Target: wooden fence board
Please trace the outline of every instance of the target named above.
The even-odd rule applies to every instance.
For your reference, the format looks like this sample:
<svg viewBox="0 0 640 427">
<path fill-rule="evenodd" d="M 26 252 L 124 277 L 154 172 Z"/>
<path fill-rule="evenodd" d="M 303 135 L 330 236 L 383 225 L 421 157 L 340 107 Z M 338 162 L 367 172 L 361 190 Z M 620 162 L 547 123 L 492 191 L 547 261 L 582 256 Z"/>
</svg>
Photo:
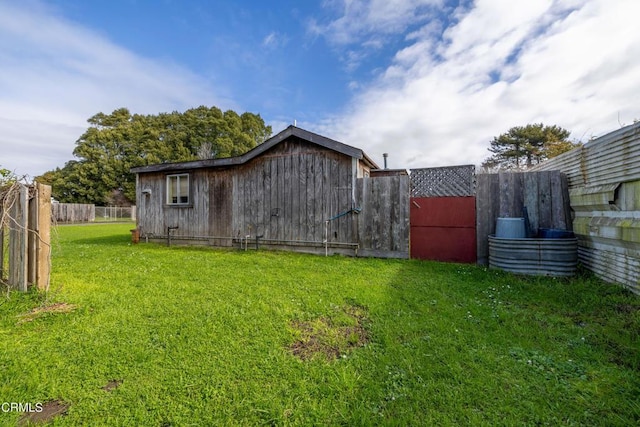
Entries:
<svg viewBox="0 0 640 427">
<path fill-rule="evenodd" d="M 494 233 L 493 224 L 493 218 L 496 216 L 493 210 L 498 205 L 496 201 L 491 199 L 492 196 L 497 196 L 497 192 L 491 190 L 492 182 L 497 181 L 497 174 L 482 174 L 477 177 L 477 196 L 476 230 L 478 236 L 488 236 Z M 478 263 L 483 264 L 488 264 L 488 245 L 485 245 L 483 241 L 477 238 L 477 255 Z"/>
<path fill-rule="evenodd" d="M 37 262 L 37 242 L 38 204 L 38 195 L 36 191 L 28 200 L 27 209 L 27 214 L 28 218 L 27 225 L 28 229 L 27 238 L 27 254 L 26 258 L 27 262 L 27 284 L 33 284 L 36 282 Z"/>
<path fill-rule="evenodd" d="M 561 175 L 556 173 L 557 174 L 551 174 L 550 179 L 551 210 L 551 216 L 556 227 L 562 229 L 566 229 L 567 227 L 566 218 L 564 212 L 565 205 L 564 202 L 564 198 L 562 190 L 562 186 Z"/>
<path fill-rule="evenodd" d="M 539 212 L 537 208 L 539 201 L 539 184 L 535 174 L 529 174 L 525 174 L 524 181 L 524 186 L 523 190 L 524 194 L 524 205 L 527 209 L 531 229 L 539 229 Z"/>
<path fill-rule="evenodd" d="M 550 192 L 551 188 L 550 181 L 551 172 L 541 172 L 538 178 L 539 186 L 539 202 L 538 206 L 539 228 L 551 228 L 552 219 L 551 196 Z"/>
<path fill-rule="evenodd" d="M 35 280 L 39 289 L 45 291 L 49 289 L 50 281 L 51 251 L 50 237 L 51 223 L 51 187 L 47 185 L 36 184 L 38 209 L 37 210 L 37 238 L 36 242 L 37 262 L 36 275 Z"/>
<path fill-rule="evenodd" d="M 11 220 L 9 224 L 9 285 L 23 292 L 27 290 L 28 267 L 27 262 L 27 251 L 28 231 L 27 227 L 28 221 L 28 187 L 21 185 L 10 208 L 9 213 Z"/>
</svg>

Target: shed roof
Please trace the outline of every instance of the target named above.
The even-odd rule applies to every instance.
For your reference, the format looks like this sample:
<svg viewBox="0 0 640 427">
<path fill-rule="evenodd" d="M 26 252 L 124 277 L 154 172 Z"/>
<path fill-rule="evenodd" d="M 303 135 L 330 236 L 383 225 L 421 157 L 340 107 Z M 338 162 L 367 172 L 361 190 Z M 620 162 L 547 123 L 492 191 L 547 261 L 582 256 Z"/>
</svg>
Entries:
<svg viewBox="0 0 640 427">
<path fill-rule="evenodd" d="M 306 141 L 354 158 L 361 160 L 368 166 L 373 169 L 379 169 L 378 165 L 360 149 L 345 144 L 300 128 L 290 125 L 289 127 L 247 152 L 239 156 L 233 157 L 214 159 L 198 160 L 183 162 L 157 164 L 132 168 L 131 173 L 166 172 L 191 169 L 225 167 L 241 165 L 253 159 L 287 139 L 294 136 Z"/>
</svg>

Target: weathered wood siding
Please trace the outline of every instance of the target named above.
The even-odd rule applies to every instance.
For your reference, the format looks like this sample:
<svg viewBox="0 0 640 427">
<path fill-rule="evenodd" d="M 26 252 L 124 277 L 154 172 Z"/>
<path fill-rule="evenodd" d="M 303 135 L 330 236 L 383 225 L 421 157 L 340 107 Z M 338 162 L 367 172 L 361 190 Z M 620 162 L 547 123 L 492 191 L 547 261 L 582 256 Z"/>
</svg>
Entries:
<svg viewBox="0 0 640 427">
<path fill-rule="evenodd" d="M 168 227 L 179 227 L 171 231 L 172 241 L 191 240 L 218 246 L 239 245 L 242 240 L 249 239 L 252 247 L 258 237 L 260 246 L 322 253 L 326 252 L 354 254 L 361 250 L 370 255 L 402 257 L 408 255 L 408 233 L 409 177 L 366 178 L 366 184 L 358 175 L 364 173 L 359 161 L 349 156 L 293 137 L 284 141 L 245 164 L 223 168 L 204 168 L 180 171 L 190 175 L 190 205 L 178 207 L 166 204 L 166 173 L 161 172 L 139 174 L 137 186 L 138 225 L 142 238 L 163 239 L 167 237 Z M 353 211 L 360 207 L 363 213 L 359 215 Z M 360 187 L 356 192 L 356 181 Z"/>
<path fill-rule="evenodd" d="M 299 140 L 287 140 L 247 164 L 227 169 L 203 169 L 182 171 L 190 174 L 190 206 L 178 207 L 165 205 L 167 173 L 148 173 L 139 175 L 137 202 L 140 211 L 138 222 L 142 237 L 166 237 L 168 227 L 179 227 L 170 233 L 177 241 L 181 238 L 205 240 L 211 244 L 227 246 L 239 239 L 260 236 L 261 244 L 282 245 L 312 243 L 321 250 L 325 232 L 325 221 L 352 208 L 353 161 L 351 157 Z M 329 223 L 329 243 L 356 243 L 352 215 L 347 215 Z"/>
<path fill-rule="evenodd" d="M 166 176 L 169 174 L 161 173 L 144 174 L 138 177 L 137 205 L 140 212 L 137 222 L 141 232 L 141 237 L 166 237 L 169 227 L 179 227 L 171 232 L 172 236 L 192 239 L 212 236 L 210 226 L 210 212 L 216 212 L 216 209 L 211 209 L 210 196 L 218 196 L 210 191 L 210 184 L 211 178 L 209 172 L 205 170 L 187 171 L 183 173 L 189 173 L 190 195 L 190 204 L 183 206 L 171 206 L 166 204 Z M 224 179 L 224 171 L 217 179 Z M 226 237 L 231 237 L 227 233 Z"/>
<path fill-rule="evenodd" d="M 235 170 L 233 174 L 232 226 L 234 236 L 260 236 L 264 244 L 297 244 L 303 242 L 322 243 L 324 238 L 324 221 L 352 208 L 352 162 L 350 157 L 300 141 L 287 140 L 261 156 Z M 329 242 L 353 243 L 352 219 L 349 215 L 330 222 Z"/>
<path fill-rule="evenodd" d="M 545 162 L 535 168 L 537 170 L 560 170 L 567 174 L 571 206 L 574 211 L 573 229 L 579 240 L 579 259 L 582 264 L 606 281 L 623 284 L 636 294 L 640 294 L 640 123 L 636 123 L 605 135 L 590 142 L 581 147 Z"/>
<path fill-rule="evenodd" d="M 572 224 L 567 181 L 566 176 L 558 171 L 485 174 L 477 175 L 476 213 L 477 251 L 478 264 L 487 264 L 489 251 L 488 244 L 488 236 L 495 233 L 496 220 L 500 217 L 523 217 L 523 208 L 526 206 L 531 228 L 535 230 L 541 228 L 567 229 L 571 230 Z"/>
<path fill-rule="evenodd" d="M 220 170 L 213 173 L 208 173 L 209 187 L 209 192 L 208 201 L 209 205 L 208 214 L 208 223 L 207 232 L 215 239 L 210 243 L 220 246 L 229 246 L 233 245 L 232 211 L 233 195 L 233 183 L 231 170 Z M 206 216 L 201 221 L 207 221 Z"/>
</svg>

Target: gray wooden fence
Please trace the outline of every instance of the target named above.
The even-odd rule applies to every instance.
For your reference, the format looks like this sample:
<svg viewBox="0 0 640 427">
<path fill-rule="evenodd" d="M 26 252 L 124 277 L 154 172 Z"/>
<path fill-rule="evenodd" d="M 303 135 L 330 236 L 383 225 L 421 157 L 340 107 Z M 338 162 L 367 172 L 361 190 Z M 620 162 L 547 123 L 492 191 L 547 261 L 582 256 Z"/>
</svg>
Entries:
<svg viewBox="0 0 640 427">
<path fill-rule="evenodd" d="M 495 233 L 496 220 L 500 217 L 523 217 L 525 206 L 527 211 L 530 224 L 532 229 L 549 228 L 571 230 L 572 224 L 567 181 L 566 176 L 558 171 L 482 174 L 477 175 L 476 215 L 477 227 L 477 255 L 479 264 L 488 264 L 488 236 Z"/>
<path fill-rule="evenodd" d="M 358 178 L 356 184 L 356 197 L 357 205 L 361 209 L 360 214 L 355 217 L 357 224 L 359 249 L 358 254 L 364 256 L 370 256 L 390 258 L 409 258 L 409 235 L 410 231 L 409 220 L 410 186 L 409 176 L 405 175 L 394 176 L 369 178 Z"/>
<path fill-rule="evenodd" d="M 16 183 L 1 193 L 0 221 L 0 280 L 8 284 L 10 288 L 26 292 L 28 285 L 37 284 L 39 289 L 45 290 L 49 289 L 50 260 L 51 186 L 36 184 L 29 186 L 20 183 Z"/>
<path fill-rule="evenodd" d="M 95 205 L 91 204 L 65 203 L 52 203 L 52 216 L 57 223 L 76 223 L 91 222 L 95 221 Z"/>
</svg>

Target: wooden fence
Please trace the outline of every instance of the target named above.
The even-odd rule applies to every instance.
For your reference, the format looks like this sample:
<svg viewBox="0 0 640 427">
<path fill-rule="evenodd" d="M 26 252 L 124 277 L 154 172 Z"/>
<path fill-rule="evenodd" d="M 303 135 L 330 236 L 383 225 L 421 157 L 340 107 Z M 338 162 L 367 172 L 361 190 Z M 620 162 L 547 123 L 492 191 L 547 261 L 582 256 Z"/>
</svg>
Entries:
<svg viewBox="0 0 640 427">
<path fill-rule="evenodd" d="M 95 221 L 95 205 L 91 204 L 63 203 L 52 203 L 52 215 L 54 220 L 58 223 L 76 223 L 91 222 Z"/>
<path fill-rule="evenodd" d="M 409 236 L 410 232 L 409 217 L 410 179 L 405 175 L 386 176 L 371 178 L 358 178 L 356 184 L 356 197 L 357 205 L 361 210 L 359 214 L 353 217 L 357 222 L 357 235 L 359 247 L 358 254 L 362 256 L 369 256 L 389 258 L 409 258 Z"/>
<path fill-rule="evenodd" d="M 498 217 L 523 217 L 525 206 L 527 211 L 531 229 L 548 228 L 571 230 L 572 224 L 567 179 L 565 175 L 558 171 L 482 174 L 477 175 L 476 217 L 477 243 L 477 256 L 479 264 L 488 264 L 488 236 L 495 233 L 496 221 Z"/>
<path fill-rule="evenodd" d="M 0 212 L 0 272 L 0 280 L 8 284 L 10 288 L 26 291 L 29 285 L 37 285 L 40 290 L 47 290 L 49 286 L 50 264 L 51 187 L 46 185 L 36 184 L 28 186 L 20 183 L 16 183 L 2 193 Z"/>
</svg>

